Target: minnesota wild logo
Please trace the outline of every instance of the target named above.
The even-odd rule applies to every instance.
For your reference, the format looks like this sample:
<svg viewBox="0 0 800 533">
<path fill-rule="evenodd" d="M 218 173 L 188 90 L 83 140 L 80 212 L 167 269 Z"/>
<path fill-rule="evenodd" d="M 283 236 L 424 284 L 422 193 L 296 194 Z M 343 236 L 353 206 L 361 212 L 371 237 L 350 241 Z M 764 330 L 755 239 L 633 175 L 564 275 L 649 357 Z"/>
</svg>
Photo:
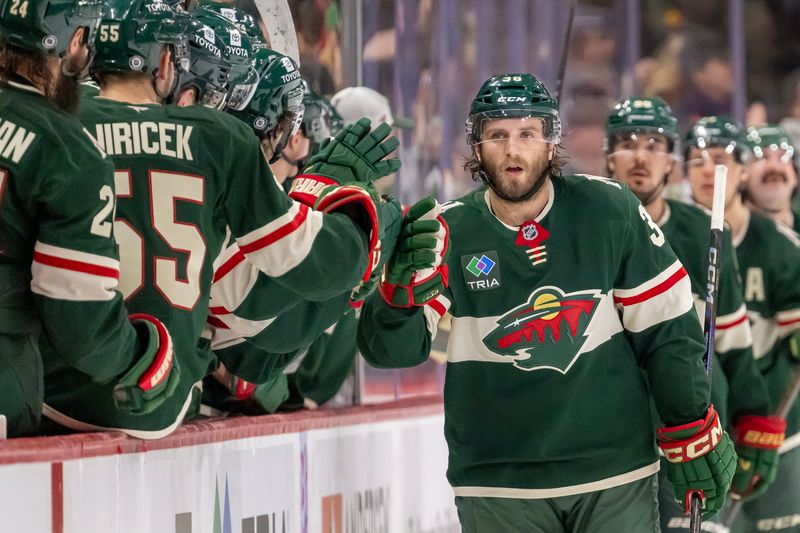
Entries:
<svg viewBox="0 0 800 533">
<path fill-rule="evenodd" d="M 601 295 L 598 291 L 580 291 L 567 294 L 557 287 L 547 286 L 533 292 L 526 303 L 510 311 L 497 320 L 497 327 L 482 339 L 484 344 L 492 352 L 510 357 L 517 368 L 528 371 L 544 369 L 551 369 L 566 373 L 578 356 L 587 336 L 587 328 L 599 304 Z"/>
</svg>

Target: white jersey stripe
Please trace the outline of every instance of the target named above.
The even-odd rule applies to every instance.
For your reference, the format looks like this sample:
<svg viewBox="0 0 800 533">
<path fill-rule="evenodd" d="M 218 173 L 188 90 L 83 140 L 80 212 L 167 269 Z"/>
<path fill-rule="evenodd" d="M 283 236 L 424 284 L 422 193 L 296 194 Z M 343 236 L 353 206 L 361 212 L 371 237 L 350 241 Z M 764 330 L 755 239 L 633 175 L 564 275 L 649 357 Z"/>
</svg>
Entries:
<svg viewBox="0 0 800 533">
<path fill-rule="evenodd" d="M 427 303 L 423 308 L 424 315 L 426 320 L 426 324 L 432 340 L 436 337 L 438 329 L 438 324 L 441 319 L 447 312 L 451 305 L 450 300 L 441 294 Z"/>
<path fill-rule="evenodd" d="M 679 317 L 694 307 L 690 281 L 684 270 L 683 275 L 677 278 L 673 285 L 662 292 L 658 292 L 658 287 L 651 288 L 653 295 L 648 295 L 643 299 L 637 299 L 646 296 L 641 292 L 636 296 L 622 301 L 633 302 L 619 305 L 619 299 L 615 290 L 615 299 L 622 311 L 624 325 L 627 330 L 633 332 L 640 332 L 652 326 Z M 669 279 L 661 283 L 670 283 Z M 678 263 L 680 270 L 684 268 Z"/>
<path fill-rule="evenodd" d="M 117 294 L 119 271 L 119 262 L 112 258 L 81 252 L 37 242 L 35 246 L 34 257 L 31 267 L 31 291 L 37 294 L 54 299 L 73 301 L 111 301 Z"/>
<path fill-rule="evenodd" d="M 300 264 L 308 255 L 316 238 L 323 226 L 323 214 L 317 211 L 311 210 L 305 206 L 301 206 L 295 218 L 287 222 L 285 216 L 250 234 L 238 240 L 241 250 L 254 265 L 269 276 L 278 277 L 284 275 Z M 278 220 L 283 223 L 278 227 L 273 226 Z"/>
<path fill-rule="evenodd" d="M 35 245 L 34 251 L 47 255 L 70 261 L 73 261 L 107 268 L 119 271 L 119 261 L 114 258 L 99 255 L 56 246 L 37 241 Z"/>
<path fill-rule="evenodd" d="M 751 329 L 747 314 L 746 306 L 743 303 L 738 309 L 732 313 L 718 316 L 716 321 L 715 348 L 715 353 L 724 353 L 736 349 L 745 349 L 752 346 L 753 342 L 753 338 Z M 706 302 L 693 294 L 694 304 L 699 319 L 702 323 L 704 317 Z"/>
<path fill-rule="evenodd" d="M 595 492 L 619 486 L 643 479 L 658 472 L 660 466 L 658 460 L 656 462 L 626 473 L 601 480 L 577 485 L 544 489 L 529 489 L 498 487 L 465 486 L 453 487 L 454 495 L 462 497 L 507 498 L 524 499 L 548 499 Z"/>
</svg>

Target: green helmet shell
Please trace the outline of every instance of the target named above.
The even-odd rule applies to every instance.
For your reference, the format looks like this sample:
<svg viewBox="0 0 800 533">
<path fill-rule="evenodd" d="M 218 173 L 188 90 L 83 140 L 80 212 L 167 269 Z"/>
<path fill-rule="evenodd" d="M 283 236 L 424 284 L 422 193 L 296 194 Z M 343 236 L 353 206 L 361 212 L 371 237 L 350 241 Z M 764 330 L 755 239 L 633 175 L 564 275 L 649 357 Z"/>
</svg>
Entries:
<svg viewBox="0 0 800 533">
<path fill-rule="evenodd" d="M 225 45 L 214 29 L 206 25 L 195 17 L 191 17 L 187 31 L 187 35 L 190 54 L 190 62 L 188 72 L 182 75 L 179 83 L 181 91 L 193 87 L 197 92 L 197 101 L 202 105 L 222 110 L 227 100 L 230 65 L 224 50 Z"/>
<path fill-rule="evenodd" d="M 248 102 L 256 88 L 258 81 L 258 75 L 254 66 L 254 50 L 247 35 L 228 19 L 211 11 L 201 9 L 196 12 L 198 20 L 210 27 L 220 36 L 224 44 L 225 52 L 230 63 L 230 72 L 228 80 L 229 87 L 227 105 L 234 110 L 241 110 Z"/>
<path fill-rule="evenodd" d="M 713 147 L 723 147 L 730 153 L 734 154 L 739 162 L 747 162 L 750 152 L 746 137 L 746 133 L 743 126 L 733 118 L 725 116 L 711 116 L 702 118 L 693 124 L 687 133 L 684 140 L 684 156 L 688 161 L 688 152 L 692 147 L 702 149 Z"/>
<path fill-rule="evenodd" d="M 557 101 L 549 92 L 543 83 L 533 74 L 508 74 L 493 76 L 484 82 L 472 102 L 466 123 L 467 141 L 472 146 L 480 141 L 484 121 L 489 119 L 538 117 L 544 119 L 546 141 L 556 144 L 560 142 L 561 130 Z"/>
<path fill-rule="evenodd" d="M 774 150 L 783 150 L 789 160 L 793 158 L 795 151 L 793 138 L 782 127 L 775 125 L 765 125 L 758 127 L 752 127 L 747 130 L 747 140 L 753 153 L 756 158 L 763 158 L 765 150 L 769 149 Z"/>
<path fill-rule="evenodd" d="M 260 139 L 269 138 L 279 140 L 273 156 L 276 160 L 289 138 L 298 128 L 302 121 L 304 84 L 297 65 L 292 59 L 269 49 L 262 49 L 257 52 L 257 63 L 261 64 L 260 79 L 252 96 L 244 108 L 240 110 L 228 109 L 230 113 L 249 125 Z"/>
<path fill-rule="evenodd" d="M 230 21 L 246 34 L 254 48 L 267 48 L 266 41 L 256 19 L 251 14 L 232 4 L 210 0 L 201 0 L 197 6 L 197 10 L 207 10 L 223 17 Z"/>
<path fill-rule="evenodd" d="M 99 22 L 107 4 L 104 0 L 0 0 L 0 37 L 6 42 L 20 48 L 60 56 L 66 52 L 73 34 L 80 27 L 86 27 L 89 32 L 87 42 L 91 48 Z"/>
<path fill-rule="evenodd" d="M 189 54 L 188 41 L 186 33 L 189 26 L 189 17 L 184 13 L 174 11 L 167 3 L 161 0 L 142 0 L 132 4 L 122 5 L 120 10 L 113 6 L 104 16 L 99 28 L 95 44 L 97 52 L 92 64 L 91 72 L 153 72 L 157 70 L 164 45 L 170 45 L 172 53 L 178 77 L 189 70 Z"/>
<path fill-rule="evenodd" d="M 625 138 L 634 133 L 643 133 L 660 134 L 667 138 L 676 154 L 679 154 L 679 145 L 680 136 L 677 130 L 677 120 L 673 115 L 670 107 L 662 98 L 654 97 L 634 96 L 620 100 L 616 103 L 607 119 L 606 125 L 605 152 L 608 153 L 619 139 Z"/>
</svg>

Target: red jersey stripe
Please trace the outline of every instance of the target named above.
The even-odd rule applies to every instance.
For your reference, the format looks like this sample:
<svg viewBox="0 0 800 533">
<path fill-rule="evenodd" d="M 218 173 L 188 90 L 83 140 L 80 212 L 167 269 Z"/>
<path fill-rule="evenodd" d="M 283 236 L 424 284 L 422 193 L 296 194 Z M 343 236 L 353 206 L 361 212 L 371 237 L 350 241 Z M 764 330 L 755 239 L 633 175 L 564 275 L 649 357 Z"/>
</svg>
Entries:
<svg viewBox="0 0 800 533">
<path fill-rule="evenodd" d="M 297 215 L 291 221 L 268 234 L 248 244 L 244 245 L 240 244 L 240 250 L 246 254 L 254 252 L 272 244 L 290 234 L 303 224 L 308 214 L 309 208 L 306 204 L 301 204 Z"/>
<path fill-rule="evenodd" d="M 41 264 L 57 268 L 98 276 L 119 279 L 119 271 L 113 268 L 95 265 L 83 262 L 50 255 L 35 251 L 33 257 L 35 261 Z"/>
<path fill-rule="evenodd" d="M 626 306 L 634 305 L 645 301 L 665 292 L 671 288 L 682 279 L 687 276 L 686 269 L 682 267 L 671 275 L 661 283 L 639 294 L 627 297 L 622 297 L 614 296 L 614 302 Z"/>
</svg>

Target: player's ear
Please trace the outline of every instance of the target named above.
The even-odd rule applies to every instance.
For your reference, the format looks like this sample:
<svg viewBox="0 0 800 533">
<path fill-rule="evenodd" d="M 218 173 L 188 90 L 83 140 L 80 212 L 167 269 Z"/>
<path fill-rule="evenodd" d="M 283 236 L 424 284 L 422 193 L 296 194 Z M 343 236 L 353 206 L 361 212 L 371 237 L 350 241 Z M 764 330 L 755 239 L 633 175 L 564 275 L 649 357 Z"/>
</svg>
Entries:
<svg viewBox="0 0 800 533">
<path fill-rule="evenodd" d="M 172 51 L 168 46 L 164 46 L 160 57 L 157 75 L 158 79 L 165 80 L 173 73 L 174 69 L 174 65 L 172 62 Z"/>
<path fill-rule="evenodd" d="M 68 54 L 73 56 L 79 52 L 81 47 L 85 45 L 87 36 L 88 35 L 86 27 L 83 26 L 76 29 L 71 38 L 69 44 L 68 50 Z"/>
<path fill-rule="evenodd" d="M 196 101 L 196 90 L 193 86 L 180 92 L 178 96 L 175 100 L 175 104 L 181 107 L 186 107 L 190 106 L 195 105 Z"/>
<path fill-rule="evenodd" d="M 609 171 L 609 173 L 614 174 L 616 171 L 614 159 L 612 157 L 608 157 L 606 158 L 607 162 L 607 168 Z M 668 174 L 671 170 L 667 172 Z"/>
</svg>

